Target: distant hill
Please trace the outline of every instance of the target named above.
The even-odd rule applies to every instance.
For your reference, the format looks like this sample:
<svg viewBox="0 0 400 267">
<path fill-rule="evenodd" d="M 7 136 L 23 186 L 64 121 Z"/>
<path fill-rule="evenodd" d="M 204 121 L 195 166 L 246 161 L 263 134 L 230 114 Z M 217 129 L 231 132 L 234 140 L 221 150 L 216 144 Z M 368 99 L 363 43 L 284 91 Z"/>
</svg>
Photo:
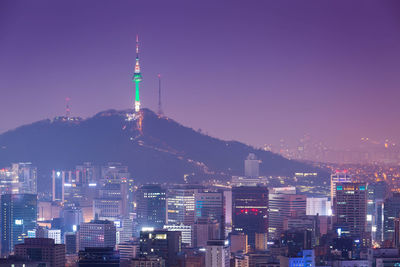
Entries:
<svg viewBox="0 0 400 267">
<path fill-rule="evenodd" d="M 294 172 L 309 171 L 320 171 L 309 165 L 295 161 L 289 160 L 270 152 L 260 150 L 236 141 L 225 141 L 205 135 L 190 128 L 184 126 L 167 117 L 159 117 L 149 109 L 143 109 L 142 133 L 140 132 L 135 121 L 127 122 L 125 118 L 126 111 L 120 111 L 112 110 L 101 112 L 90 118 L 72 123 L 52 120 L 44 120 L 9 131 L 0 135 L 0 167 L 6 166 L 13 162 L 29 161 L 34 163 L 43 173 L 55 168 L 70 169 L 76 165 L 86 161 L 102 164 L 109 162 L 120 162 L 128 166 L 132 176 L 141 182 L 149 181 L 168 182 L 182 182 L 184 174 L 191 174 L 191 179 L 198 180 L 214 177 L 219 178 L 227 178 L 232 175 L 242 175 L 244 171 L 244 160 L 249 153 L 255 153 L 262 162 L 260 171 L 262 175 L 273 175 L 292 176 Z"/>
</svg>

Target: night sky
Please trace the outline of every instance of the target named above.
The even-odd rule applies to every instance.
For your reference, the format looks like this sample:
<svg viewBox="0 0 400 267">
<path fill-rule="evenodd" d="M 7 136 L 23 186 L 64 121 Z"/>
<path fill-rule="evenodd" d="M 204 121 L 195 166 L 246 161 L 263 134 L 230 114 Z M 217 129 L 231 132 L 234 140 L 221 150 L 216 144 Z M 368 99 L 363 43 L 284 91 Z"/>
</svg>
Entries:
<svg viewBox="0 0 400 267">
<path fill-rule="evenodd" d="M 133 85 L 131 80 L 135 56 L 135 35 L 139 33 L 143 79 L 141 94 L 142 106 L 157 110 L 157 72 L 162 74 L 164 112 L 170 117 L 181 123 L 220 138 L 237 140 L 257 146 L 267 143 L 277 144 L 282 137 L 292 142 L 307 133 L 338 147 L 348 146 L 365 136 L 376 139 L 392 138 L 400 142 L 400 1 L 337 1 L 288 1 L 276 0 L 240 1 L 192 0 L 176 1 L 106 1 L 100 0 L 30 1 L 0 0 L 0 132 L 31 122 L 64 114 L 65 97 L 71 97 L 72 115 L 86 117 L 107 109 L 124 109 L 133 107 Z"/>
</svg>

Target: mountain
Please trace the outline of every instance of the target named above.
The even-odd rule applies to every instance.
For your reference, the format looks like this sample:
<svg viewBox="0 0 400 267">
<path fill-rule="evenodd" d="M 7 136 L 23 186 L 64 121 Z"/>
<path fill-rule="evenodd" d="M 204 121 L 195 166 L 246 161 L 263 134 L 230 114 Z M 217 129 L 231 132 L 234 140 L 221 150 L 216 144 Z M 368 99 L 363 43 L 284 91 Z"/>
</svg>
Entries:
<svg viewBox="0 0 400 267">
<path fill-rule="evenodd" d="M 292 176 L 294 172 L 313 171 L 320 171 L 309 165 L 295 161 L 289 160 L 270 152 L 260 150 L 236 141 L 224 141 L 204 134 L 182 125 L 167 117 L 159 117 L 149 109 L 142 109 L 142 120 L 126 121 L 127 111 L 110 110 L 101 112 L 90 118 L 71 122 L 67 122 L 60 120 L 43 120 L 11 130 L 0 135 L 0 167 L 6 166 L 13 162 L 31 162 L 36 165 L 40 172 L 48 174 L 51 169 L 71 169 L 76 165 L 89 161 L 99 165 L 108 162 L 120 162 L 128 166 L 133 177 L 141 182 L 151 181 L 166 182 L 182 182 L 184 174 L 190 174 L 190 179 L 197 180 L 214 177 L 219 178 L 227 178 L 233 175 L 242 175 L 244 171 L 244 160 L 249 153 L 254 153 L 262 162 L 260 169 L 261 175 L 273 175 Z"/>
</svg>

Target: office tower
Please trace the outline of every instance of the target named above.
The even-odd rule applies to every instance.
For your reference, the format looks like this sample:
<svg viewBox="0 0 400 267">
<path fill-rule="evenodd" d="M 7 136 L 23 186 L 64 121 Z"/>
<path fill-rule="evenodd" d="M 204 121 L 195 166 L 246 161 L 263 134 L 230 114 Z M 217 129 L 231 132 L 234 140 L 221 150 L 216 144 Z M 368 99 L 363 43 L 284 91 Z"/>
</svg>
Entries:
<svg viewBox="0 0 400 267">
<path fill-rule="evenodd" d="M 22 258 L 35 260 L 38 261 L 45 261 L 50 262 L 50 267 L 54 267 L 65 266 L 65 244 L 55 244 L 53 239 L 47 238 L 25 238 L 23 243 L 15 245 L 15 255 Z"/>
<path fill-rule="evenodd" d="M 352 177 L 348 174 L 346 170 L 342 170 L 344 171 L 337 171 L 331 175 L 330 189 L 331 203 L 333 206 L 333 202 L 336 195 L 336 184 L 339 183 L 351 183 L 352 181 Z"/>
<path fill-rule="evenodd" d="M 311 215 L 313 216 L 318 214 L 320 216 L 328 216 L 332 215 L 332 211 L 331 208 L 332 204 L 331 203 L 328 199 L 327 197 L 307 197 L 306 202 L 306 215 Z"/>
<path fill-rule="evenodd" d="M 120 254 L 120 258 L 122 262 L 123 261 L 129 260 L 138 256 L 139 252 L 140 243 L 138 239 L 134 239 L 136 240 L 133 240 L 118 244 L 118 250 Z"/>
<path fill-rule="evenodd" d="M 394 193 L 392 197 L 387 198 L 384 202 L 383 209 L 383 240 L 381 241 L 388 241 L 392 242 L 394 240 L 395 224 L 395 219 L 400 217 L 400 193 Z"/>
<path fill-rule="evenodd" d="M 267 250 L 268 241 L 268 237 L 267 233 L 256 233 L 255 238 L 255 250 L 258 251 L 263 251 Z"/>
<path fill-rule="evenodd" d="M 93 214 L 94 218 L 98 218 L 102 220 L 117 220 L 118 218 L 127 216 L 128 211 L 127 208 L 127 194 L 123 192 L 123 186 L 121 182 L 115 180 L 106 181 L 100 185 L 99 195 L 93 202 Z"/>
<path fill-rule="evenodd" d="M 33 194 L 6 194 L 1 196 L 1 254 L 6 255 L 11 252 L 16 244 L 23 242 L 23 238 L 27 236 L 28 231 L 36 229 L 37 219 L 37 195 Z"/>
<path fill-rule="evenodd" d="M 208 218 L 198 218 L 194 224 L 193 229 L 193 247 L 202 248 L 206 246 L 208 240 L 214 240 L 220 238 L 221 227 L 218 221 Z"/>
<path fill-rule="evenodd" d="M 122 218 L 124 219 L 114 221 L 114 223 L 117 227 L 117 244 L 124 242 L 130 241 L 132 239 L 133 235 L 133 220 L 129 218 Z"/>
<path fill-rule="evenodd" d="M 252 178 L 258 178 L 259 176 L 259 167 L 260 161 L 259 161 L 254 153 L 250 153 L 247 157 L 244 164 L 245 173 L 245 177 Z"/>
<path fill-rule="evenodd" d="M 336 183 L 336 197 L 334 201 L 335 218 L 336 224 L 336 229 L 340 229 L 341 233 L 350 237 L 360 238 L 366 233 L 367 197 L 367 188 L 365 183 Z"/>
<path fill-rule="evenodd" d="M 225 213 L 224 192 L 221 190 L 214 191 L 208 190 L 198 190 L 195 194 L 195 222 L 201 219 L 211 220 L 217 222 L 219 226 L 219 237 L 212 239 L 225 239 Z"/>
<path fill-rule="evenodd" d="M 225 242 L 225 240 L 210 240 L 207 242 L 206 253 L 206 267 L 229 267 L 230 265 L 230 251 L 229 247 Z"/>
<path fill-rule="evenodd" d="M 268 239 L 271 240 L 278 239 L 283 230 L 283 224 L 284 218 L 295 215 L 299 216 L 306 214 L 306 195 L 291 194 L 294 192 L 292 190 L 284 191 L 277 190 L 273 190 L 273 192 L 279 192 L 277 193 L 269 193 L 269 229 L 268 233 L 269 235 Z M 282 193 L 287 192 L 289 193 Z"/>
<path fill-rule="evenodd" d="M 201 186 L 183 185 L 177 185 L 172 187 L 167 190 L 167 224 L 171 225 L 174 224 L 178 224 L 182 223 L 186 225 L 193 225 L 195 220 L 195 194 L 198 190 L 203 188 Z"/>
<path fill-rule="evenodd" d="M 166 199 L 166 190 L 159 185 L 155 184 L 147 184 L 149 185 L 144 185 L 139 188 L 136 194 L 137 212 L 138 229 L 140 230 L 144 227 L 153 227 L 157 229 L 161 229 L 166 223 L 166 210 L 167 206 Z"/>
<path fill-rule="evenodd" d="M 164 225 L 163 229 L 170 231 L 174 231 L 182 233 L 181 234 L 182 246 L 188 247 L 192 247 L 193 245 L 193 236 L 192 238 L 193 230 L 193 226 L 189 225 L 179 224 L 181 225 Z"/>
<path fill-rule="evenodd" d="M 79 257 L 78 266 L 81 267 L 106 266 L 109 267 L 120 267 L 120 260 L 119 253 L 111 247 L 88 247 L 83 250 L 79 251 Z"/>
<path fill-rule="evenodd" d="M 84 220 L 82 210 L 80 207 L 72 206 L 64 206 L 64 208 L 61 213 L 64 220 L 64 231 L 67 232 L 74 232 L 77 230 L 77 226 L 79 226 Z"/>
<path fill-rule="evenodd" d="M 81 223 L 79 230 L 79 249 L 82 250 L 88 247 L 109 247 L 114 248 L 116 244 L 116 228 L 113 222 L 100 220 L 93 220 L 88 223 Z"/>
<path fill-rule="evenodd" d="M 48 238 L 53 239 L 55 244 L 60 244 L 62 243 L 61 234 L 61 230 L 59 229 L 46 229 L 46 236 L 44 237 Z"/>
<path fill-rule="evenodd" d="M 0 169 L 0 194 L 37 194 L 37 168 L 33 166 L 29 161 L 25 163 L 13 163 L 11 167 Z"/>
<path fill-rule="evenodd" d="M 71 232 L 67 233 L 65 233 L 64 239 L 66 250 L 66 254 L 76 254 L 78 251 L 78 242 L 77 233 Z"/>
<path fill-rule="evenodd" d="M 64 188 L 65 184 L 66 172 L 64 171 L 57 171 L 53 170 L 52 173 L 52 201 L 57 201 L 64 202 Z"/>
<path fill-rule="evenodd" d="M 101 180 L 110 180 L 119 181 L 122 179 L 127 179 L 131 176 L 128 170 L 128 167 L 123 165 L 120 163 L 113 162 L 109 162 L 104 166 L 101 167 Z"/>
<path fill-rule="evenodd" d="M 76 182 L 77 184 L 86 185 L 97 183 L 98 180 L 100 180 L 100 169 L 98 166 L 94 166 L 91 162 L 85 162 L 81 165 L 77 165 L 75 168 L 75 176 Z"/>
<path fill-rule="evenodd" d="M 151 231 L 140 231 L 140 257 L 145 257 L 155 255 L 163 258 L 166 262 L 166 266 L 173 266 L 177 264 L 178 260 L 178 255 L 181 251 L 181 233 L 172 231 L 162 230 L 155 230 Z"/>
<path fill-rule="evenodd" d="M 37 168 L 33 166 L 31 162 L 28 162 L 24 163 L 16 163 L 12 164 L 12 168 L 14 176 L 15 175 L 17 175 L 18 179 L 18 185 L 19 189 L 18 193 L 29 194 L 37 194 Z"/>
<path fill-rule="evenodd" d="M 254 248 L 255 244 L 255 233 L 268 233 L 268 188 L 259 186 L 257 187 L 236 187 L 232 188 L 232 199 L 233 213 L 232 217 L 233 221 L 233 232 L 242 232 L 248 235 L 249 244 Z"/>
<path fill-rule="evenodd" d="M 235 234 L 230 234 L 229 238 L 230 242 L 230 252 L 235 253 L 241 253 L 245 254 L 248 253 L 248 236 L 243 233 L 237 233 Z"/>
</svg>

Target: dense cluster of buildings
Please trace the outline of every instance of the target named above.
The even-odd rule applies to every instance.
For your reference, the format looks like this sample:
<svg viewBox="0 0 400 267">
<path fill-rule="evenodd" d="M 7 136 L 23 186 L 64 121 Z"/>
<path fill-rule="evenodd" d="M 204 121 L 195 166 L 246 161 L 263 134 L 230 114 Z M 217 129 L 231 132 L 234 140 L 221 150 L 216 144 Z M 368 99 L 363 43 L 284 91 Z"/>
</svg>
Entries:
<svg viewBox="0 0 400 267">
<path fill-rule="evenodd" d="M 392 191 L 384 181 L 367 184 L 341 170 L 331 174 L 329 196 L 307 196 L 292 186 L 269 187 L 268 178 L 259 176 L 259 161 L 253 153 L 245 159 L 245 177 L 233 177 L 227 184 L 136 184 L 126 166 L 119 163 L 109 163 L 103 166 L 84 163 L 71 170 L 52 170 L 51 175 L 51 193 L 37 195 L 37 169 L 29 163 L 18 163 L 0 170 L 1 191 L 0 208 L 1 238 L 0 243 L 1 253 L 0 266 L 93 266 L 102 264 L 106 266 L 165 266 L 169 267 L 272 266 L 396 266 L 400 264 L 400 194 Z"/>
</svg>

